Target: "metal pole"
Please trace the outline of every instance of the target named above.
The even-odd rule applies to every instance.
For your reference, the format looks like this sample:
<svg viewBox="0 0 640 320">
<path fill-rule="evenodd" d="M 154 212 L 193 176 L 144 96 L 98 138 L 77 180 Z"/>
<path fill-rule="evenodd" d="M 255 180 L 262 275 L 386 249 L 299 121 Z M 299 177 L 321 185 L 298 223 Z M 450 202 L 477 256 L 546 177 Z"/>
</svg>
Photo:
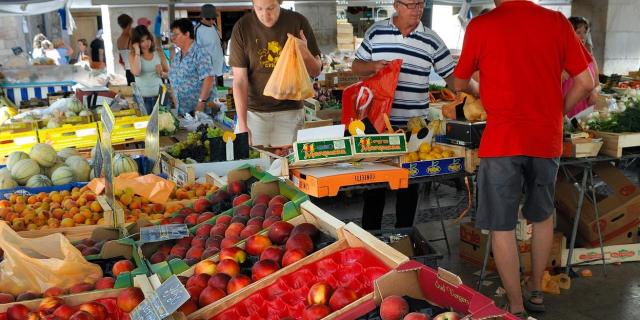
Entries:
<svg viewBox="0 0 640 320">
<path fill-rule="evenodd" d="M 569 251 L 567 259 L 567 264 L 565 272 L 568 276 L 570 276 L 572 256 L 579 222 L 583 203 L 584 199 L 587 179 L 590 170 L 588 166 L 585 166 L 583 172 L 583 176 L 581 184 L 579 191 L 578 206 L 577 204 L 576 214 L 574 218 L 574 223 L 571 236 L 570 243 Z"/>
<path fill-rule="evenodd" d="M 168 7 L 169 11 L 169 25 L 175 21 L 175 5 L 174 3 L 170 3 Z"/>
<path fill-rule="evenodd" d="M 433 4 L 433 0 L 426 0 L 424 3 L 424 7 L 423 14 L 421 20 L 424 26 L 431 29 L 432 25 Z"/>
<path fill-rule="evenodd" d="M 606 276 L 605 258 L 603 246 L 603 241 L 600 224 L 599 212 L 597 200 L 595 191 L 595 187 L 593 179 L 593 170 L 590 168 L 589 172 L 591 195 L 594 207 L 599 242 L 601 254 L 602 266 L 603 274 Z"/>
</svg>

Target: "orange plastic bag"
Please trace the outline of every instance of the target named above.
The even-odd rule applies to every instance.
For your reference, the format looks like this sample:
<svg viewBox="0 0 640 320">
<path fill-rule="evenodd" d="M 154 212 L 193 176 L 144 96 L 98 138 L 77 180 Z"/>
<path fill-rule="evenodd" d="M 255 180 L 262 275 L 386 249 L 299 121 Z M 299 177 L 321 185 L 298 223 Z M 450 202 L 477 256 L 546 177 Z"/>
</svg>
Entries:
<svg viewBox="0 0 640 320">
<path fill-rule="evenodd" d="M 141 176 L 137 173 L 133 172 L 127 172 L 129 173 L 124 173 L 114 179 L 114 188 L 116 193 L 130 187 L 136 194 L 144 197 L 153 203 L 158 203 L 162 204 L 167 202 L 171 194 L 175 187 L 175 183 L 152 174 Z M 88 184 L 88 188 L 97 194 L 101 194 L 104 190 L 105 184 L 104 178 L 95 178 Z"/>
<path fill-rule="evenodd" d="M 40 293 L 51 287 L 68 288 L 76 284 L 85 282 L 93 284 L 102 277 L 102 271 L 99 266 L 88 262 L 76 248 L 60 233 L 50 235 L 38 238 L 21 238 L 5 221 L 0 221 L 0 247 L 4 252 L 4 259 L 0 264 L 0 290 L 15 295 L 29 291 Z"/>
<path fill-rule="evenodd" d="M 314 96 L 315 93 L 313 89 L 310 77 L 308 73 L 302 56 L 298 47 L 298 44 L 301 40 L 291 35 L 289 35 L 270 77 L 264 89 L 263 94 L 279 100 L 303 100 Z"/>
<path fill-rule="evenodd" d="M 392 105 L 402 63 L 402 59 L 396 59 L 387 64 L 384 68 L 370 78 L 351 85 L 344 90 L 342 97 L 343 112 L 342 117 L 342 123 L 348 126 L 352 120 L 362 120 L 367 118 L 379 134 L 385 132 L 385 125 L 384 114 L 389 115 Z"/>
</svg>

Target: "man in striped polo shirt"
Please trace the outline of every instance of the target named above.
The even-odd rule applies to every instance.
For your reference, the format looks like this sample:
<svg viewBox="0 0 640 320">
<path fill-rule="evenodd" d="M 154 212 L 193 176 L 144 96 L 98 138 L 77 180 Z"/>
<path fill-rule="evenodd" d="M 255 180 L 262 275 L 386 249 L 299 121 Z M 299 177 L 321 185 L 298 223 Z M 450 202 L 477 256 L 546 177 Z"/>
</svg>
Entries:
<svg viewBox="0 0 640 320">
<path fill-rule="evenodd" d="M 453 71 L 456 66 L 449 50 L 439 36 L 420 22 L 425 4 L 423 0 L 395 0 L 393 5 L 396 13 L 392 18 L 376 22 L 366 32 L 362 43 L 356 53 L 356 59 L 352 65 L 352 71 L 361 76 L 370 76 L 381 70 L 389 61 L 397 59 L 403 60 L 390 116 L 392 126 L 405 127 L 408 120 L 413 117 L 426 117 L 429 105 L 428 89 L 429 85 L 429 76 L 432 71 L 443 77 L 449 87 L 453 88 Z M 365 191 L 362 222 L 363 228 L 370 230 L 381 229 L 381 223 L 385 202 L 385 188 Z M 406 189 L 397 190 L 396 211 L 396 228 L 412 227 L 418 196 L 418 184 L 412 184 Z"/>
</svg>

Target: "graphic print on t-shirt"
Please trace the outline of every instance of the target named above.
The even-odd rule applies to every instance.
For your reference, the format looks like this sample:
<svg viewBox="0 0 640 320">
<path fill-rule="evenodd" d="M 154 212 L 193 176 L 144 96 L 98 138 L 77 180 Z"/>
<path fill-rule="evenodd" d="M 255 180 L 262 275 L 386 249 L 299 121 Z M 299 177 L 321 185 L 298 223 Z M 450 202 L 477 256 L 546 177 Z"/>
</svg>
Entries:
<svg viewBox="0 0 640 320">
<path fill-rule="evenodd" d="M 268 41 L 266 48 L 258 50 L 258 56 L 260 64 L 263 68 L 274 68 L 276 64 L 281 53 L 282 49 L 278 41 Z M 256 43 L 259 43 L 259 39 L 256 39 Z"/>
</svg>

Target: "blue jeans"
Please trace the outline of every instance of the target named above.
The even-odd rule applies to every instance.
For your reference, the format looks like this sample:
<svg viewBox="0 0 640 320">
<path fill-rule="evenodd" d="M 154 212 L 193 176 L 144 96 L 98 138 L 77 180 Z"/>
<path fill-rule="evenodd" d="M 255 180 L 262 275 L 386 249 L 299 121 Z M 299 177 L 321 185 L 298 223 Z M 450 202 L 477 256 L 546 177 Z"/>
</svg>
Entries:
<svg viewBox="0 0 640 320">
<path fill-rule="evenodd" d="M 151 115 L 151 114 L 156 103 L 158 97 L 156 96 L 152 97 L 143 97 L 143 101 L 144 107 L 147 113 L 147 115 Z"/>
</svg>

